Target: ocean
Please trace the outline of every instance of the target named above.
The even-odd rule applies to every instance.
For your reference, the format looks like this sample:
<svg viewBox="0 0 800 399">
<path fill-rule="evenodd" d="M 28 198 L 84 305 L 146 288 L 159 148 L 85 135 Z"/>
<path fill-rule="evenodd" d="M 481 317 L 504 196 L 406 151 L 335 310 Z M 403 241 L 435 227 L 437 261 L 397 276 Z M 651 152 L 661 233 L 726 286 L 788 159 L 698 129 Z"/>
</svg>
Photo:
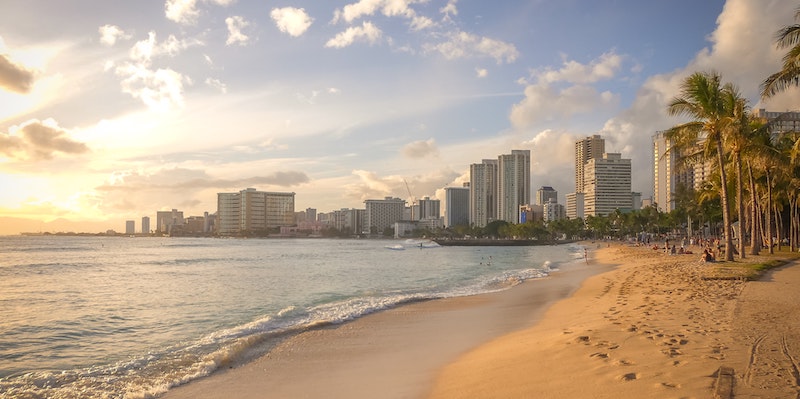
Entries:
<svg viewBox="0 0 800 399">
<path fill-rule="evenodd" d="M 0 236 L 0 398 L 145 398 L 158 396 L 172 387 L 209 375 L 216 369 L 245 362 L 263 354 L 282 339 L 311 328 L 343 322 L 408 302 L 484 293 L 509 288 L 525 280 L 543 277 L 562 265 L 582 259 L 584 249 L 577 245 L 513 247 L 440 247 L 430 241 L 333 239 L 239 239 L 64 236 Z"/>
</svg>

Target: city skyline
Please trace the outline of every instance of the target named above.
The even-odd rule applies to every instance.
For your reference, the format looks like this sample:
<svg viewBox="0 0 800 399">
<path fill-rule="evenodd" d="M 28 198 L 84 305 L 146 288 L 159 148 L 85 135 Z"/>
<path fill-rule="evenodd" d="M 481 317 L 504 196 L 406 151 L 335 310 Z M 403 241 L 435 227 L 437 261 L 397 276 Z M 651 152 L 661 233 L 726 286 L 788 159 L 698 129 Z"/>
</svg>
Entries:
<svg viewBox="0 0 800 399">
<path fill-rule="evenodd" d="M 167 0 L 149 3 L 81 0 L 67 4 L 36 0 L 4 4 L 0 20 L 0 207 L 0 234 L 63 229 L 53 221 L 70 220 L 67 230 L 104 231 L 158 210 L 182 209 L 189 216 L 215 210 L 216 193 L 255 187 L 266 191 L 297 192 L 297 209 L 314 208 L 324 211 L 361 207 L 365 199 L 390 197 L 445 199 L 444 187 L 459 187 L 469 179 L 469 165 L 512 148 L 531 151 L 531 187 L 553 186 L 561 202 L 574 188 L 573 154 L 575 141 L 598 133 L 606 139 L 606 153 L 621 153 L 633 163 L 632 190 L 652 197 L 652 135 L 681 122 L 666 115 L 666 103 L 677 94 L 681 79 L 694 71 L 715 70 L 739 87 L 753 107 L 775 111 L 798 110 L 800 91 L 792 89 L 763 104 L 758 98 L 760 81 L 780 67 L 783 53 L 773 46 L 775 31 L 792 23 L 797 5 L 786 1 L 731 0 L 658 2 L 608 1 L 467 3 L 454 0 L 379 0 L 264 3 L 230 0 Z"/>
</svg>

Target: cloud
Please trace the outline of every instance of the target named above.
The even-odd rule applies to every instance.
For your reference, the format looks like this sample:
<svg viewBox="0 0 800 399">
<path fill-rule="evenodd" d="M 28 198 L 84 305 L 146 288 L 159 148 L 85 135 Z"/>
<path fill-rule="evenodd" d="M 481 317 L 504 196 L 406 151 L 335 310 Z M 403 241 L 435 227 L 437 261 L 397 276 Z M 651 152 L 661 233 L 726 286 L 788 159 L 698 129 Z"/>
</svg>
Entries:
<svg viewBox="0 0 800 399">
<path fill-rule="evenodd" d="M 191 79 L 169 68 L 159 68 L 155 69 L 151 67 L 154 58 L 164 55 L 175 56 L 183 50 L 193 45 L 202 43 L 195 41 L 186 41 L 177 39 L 174 35 L 170 35 L 166 40 L 160 43 L 157 40 L 155 32 L 149 32 L 148 39 L 139 41 L 134 44 L 129 53 L 130 61 L 119 64 L 115 69 L 115 74 L 123 79 L 120 81 L 122 91 L 140 100 L 151 109 L 163 111 L 184 105 L 183 92 L 184 84 L 191 84 Z"/>
<path fill-rule="evenodd" d="M 25 94 L 31 92 L 36 74 L 34 71 L 14 62 L 5 54 L 0 54 L 0 87 L 10 91 L 22 94 Z"/>
<path fill-rule="evenodd" d="M 170 20 L 183 25 L 192 25 L 196 24 L 201 12 L 197 8 L 198 0 L 166 0 L 165 7 L 165 16 Z M 226 6 L 234 2 L 236 0 L 204 0 L 205 3 L 210 3 L 222 6 Z"/>
<path fill-rule="evenodd" d="M 110 46 L 114 45 L 118 39 L 130 39 L 132 36 L 123 31 L 122 29 L 117 26 L 108 24 L 102 26 L 97 29 L 100 35 L 100 42 L 105 45 Z"/>
<path fill-rule="evenodd" d="M 527 85 L 524 91 L 525 97 L 521 102 L 513 105 L 510 114 L 510 121 L 515 128 L 528 128 L 539 122 L 569 117 L 573 115 L 612 109 L 619 103 L 619 95 L 608 91 L 598 91 L 591 83 L 612 79 L 621 68 L 623 57 L 611 51 L 585 64 L 564 58 L 561 69 L 547 68 L 533 71 L 531 78 L 535 83 L 529 83 L 529 79 L 521 79 L 521 83 Z"/>
<path fill-rule="evenodd" d="M 344 197 L 360 201 L 371 199 L 383 199 L 388 196 L 401 198 L 410 201 L 426 196 L 430 193 L 436 193 L 438 189 L 446 186 L 459 178 L 461 174 L 445 167 L 444 169 L 434 170 L 422 176 L 381 176 L 375 172 L 363 170 L 353 170 L 352 174 L 358 178 L 357 182 L 344 185 Z"/>
<path fill-rule="evenodd" d="M 0 154 L 12 159 L 27 160 L 48 160 L 53 158 L 56 153 L 68 154 L 72 155 L 85 153 L 89 151 L 87 144 L 71 139 L 69 131 L 58 126 L 57 122 L 51 119 L 44 120 L 32 119 L 16 127 L 12 127 L 9 134 L 0 133 Z"/>
<path fill-rule="evenodd" d="M 184 103 L 183 92 L 183 85 L 190 82 L 190 80 L 172 69 L 150 69 L 143 65 L 130 63 L 126 63 L 116 68 L 116 75 L 123 77 L 121 84 L 122 91 L 140 100 L 152 110 L 166 111 L 174 107 L 183 107 Z"/>
<path fill-rule="evenodd" d="M 403 147 L 401 151 L 403 155 L 409 158 L 415 159 L 419 159 L 424 158 L 430 156 L 434 156 L 434 157 L 438 155 L 438 149 L 436 145 L 435 139 L 432 138 L 424 141 L 421 140 L 410 143 Z"/>
<path fill-rule="evenodd" d="M 284 8 L 275 8 L 271 11 L 270 15 L 273 20 L 280 31 L 286 33 L 294 37 L 298 37 L 306 32 L 313 22 L 313 19 L 301 8 L 286 7 Z"/>
<path fill-rule="evenodd" d="M 340 33 L 326 43 L 324 47 L 342 48 L 350 45 L 357 41 L 365 41 L 371 44 L 374 44 L 381 38 L 382 34 L 381 30 L 375 27 L 372 23 L 364 21 L 360 27 L 351 27 Z"/>
<path fill-rule="evenodd" d="M 484 68 L 477 68 L 475 69 L 476 73 L 476 77 L 480 78 L 484 78 L 488 76 L 488 70 Z"/>
<path fill-rule="evenodd" d="M 410 21 L 411 30 L 417 31 L 434 26 L 436 24 L 429 18 L 418 15 L 414 9 L 410 8 L 410 4 L 421 3 L 425 3 L 427 0 L 361 0 L 355 3 L 349 4 L 340 9 L 335 10 L 332 23 L 336 23 L 342 20 L 349 24 L 360 18 L 367 16 L 372 16 L 378 12 L 387 17 L 401 17 Z"/>
<path fill-rule="evenodd" d="M 227 93 L 227 89 L 226 85 L 219 80 L 217 79 L 212 78 L 208 78 L 205 80 L 205 84 L 220 91 L 220 92 L 224 94 Z"/>
<path fill-rule="evenodd" d="M 519 52 L 513 44 L 461 31 L 451 32 L 447 41 L 436 44 L 430 44 L 423 45 L 426 51 L 440 52 L 446 59 L 477 58 L 491 58 L 495 60 L 497 64 L 508 63 L 514 62 L 519 56 Z"/>
<path fill-rule="evenodd" d="M 228 31 L 228 37 L 226 41 L 226 45 L 231 45 L 235 44 L 242 45 L 246 45 L 249 41 L 249 37 L 243 33 L 242 34 L 242 29 L 246 28 L 249 24 L 243 17 L 239 16 L 233 16 L 225 19 Z"/>
<path fill-rule="evenodd" d="M 291 187 L 310 182 L 309 178 L 304 172 L 296 171 L 277 171 L 269 175 L 255 176 L 237 179 L 221 179 L 212 177 L 202 170 L 183 168 L 164 168 L 151 173 L 147 173 L 140 171 L 130 171 L 118 172 L 113 174 L 107 183 L 97 187 L 96 190 L 106 192 L 136 192 L 142 190 L 168 190 L 178 192 L 189 189 L 197 190 L 210 189 L 222 190 L 260 186 L 268 186 Z"/>
<path fill-rule="evenodd" d="M 458 0 L 448 0 L 448 2 L 445 6 L 440 9 L 441 14 L 445 14 L 445 18 L 448 18 L 452 16 L 458 15 L 458 11 L 456 5 Z"/>
<path fill-rule="evenodd" d="M 535 71 L 534 74 L 538 82 L 547 84 L 558 82 L 565 82 L 581 84 L 592 83 L 613 78 L 620 69 L 622 65 L 623 57 L 613 52 L 609 52 L 603 54 L 598 58 L 587 64 L 582 64 L 573 60 L 567 60 L 565 55 L 561 69 L 555 70 L 548 68 L 539 71 Z"/>
</svg>

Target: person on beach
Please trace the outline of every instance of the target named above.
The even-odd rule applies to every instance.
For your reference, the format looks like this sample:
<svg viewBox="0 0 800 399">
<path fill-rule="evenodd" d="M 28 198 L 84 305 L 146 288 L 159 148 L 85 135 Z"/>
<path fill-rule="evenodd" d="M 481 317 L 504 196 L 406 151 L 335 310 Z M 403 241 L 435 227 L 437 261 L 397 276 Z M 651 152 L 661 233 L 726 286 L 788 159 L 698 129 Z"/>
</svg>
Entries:
<svg viewBox="0 0 800 399">
<path fill-rule="evenodd" d="M 708 249 L 706 248 L 703 253 L 701 257 L 701 261 L 704 262 L 713 262 L 715 261 L 714 256 L 710 253 Z"/>
<path fill-rule="evenodd" d="M 588 264 L 588 255 L 587 250 L 588 249 L 584 248 L 584 259 L 586 264 Z"/>
</svg>

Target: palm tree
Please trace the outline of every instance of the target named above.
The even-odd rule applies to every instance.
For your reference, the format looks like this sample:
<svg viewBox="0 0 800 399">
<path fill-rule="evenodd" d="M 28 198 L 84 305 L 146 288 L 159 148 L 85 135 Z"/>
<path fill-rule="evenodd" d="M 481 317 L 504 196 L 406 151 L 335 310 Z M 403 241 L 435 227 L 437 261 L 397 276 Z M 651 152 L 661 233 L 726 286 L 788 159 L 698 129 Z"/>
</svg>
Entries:
<svg viewBox="0 0 800 399">
<path fill-rule="evenodd" d="M 800 24 L 793 24 L 783 28 L 776 33 L 776 44 L 779 49 L 789 49 L 783 58 L 783 65 L 781 70 L 769 76 L 761 85 L 762 91 L 762 98 L 766 99 L 791 87 L 800 85 Z M 800 8 L 795 15 L 795 19 L 800 21 Z"/>
<path fill-rule="evenodd" d="M 716 152 L 717 166 L 720 176 L 720 197 L 723 216 L 725 251 L 725 257 L 727 261 L 733 261 L 733 243 L 731 233 L 731 222 L 728 201 L 728 195 L 727 180 L 725 170 L 725 154 L 723 148 L 723 136 L 730 117 L 732 113 L 725 99 L 727 93 L 736 90 L 733 86 L 728 84 L 723 87 L 720 75 L 715 72 L 698 72 L 687 77 L 681 85 L 680 95 L 671 100 L 668 106 L 669 114 L 675 116 L 687 116 L 693 120 L 671 128 L 666 134 L 668 138 L 677 142 L 687 142 L 705 139 L 708 143 L 712 143 Z M 707 151 L 707 156 L 712 155 Z"/>
<path fill-rule="evenodd" d="M 729 90 L 725 90 L 723 94 L 726 104 L 726 108 L 731 113 L 727 118 L 728 122 L 726 127 L 726 131 L 723 137 L 726 145 L 730 152 L 736 179 L 736 197 L 738 221 L 737 237 L 739 238 L 738 249 L 741 259 L 745 258 L 745 247 L 746 243 L 744 237 L 745 225 L 744 201 L 742 171 L 742 152 L 745 151 L 750 141 L 750 125 L 749 108 L 747 104 L 747 100 L 743 98 L 736 88 L 731 85 Z"/>
</svg>

